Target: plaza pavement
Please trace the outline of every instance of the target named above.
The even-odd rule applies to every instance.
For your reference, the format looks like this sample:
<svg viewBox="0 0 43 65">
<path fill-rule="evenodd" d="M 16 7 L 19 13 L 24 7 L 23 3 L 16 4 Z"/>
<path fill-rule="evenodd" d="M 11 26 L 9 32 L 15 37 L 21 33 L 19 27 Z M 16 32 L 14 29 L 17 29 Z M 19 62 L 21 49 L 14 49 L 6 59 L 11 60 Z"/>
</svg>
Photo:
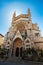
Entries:
<svg viewBox="0 0 43 65">
<path fill-rule="evenodd" d="M 0 61 L 0 65 L 43 65 L 43 62 L 34 62 L 30 61 L 23 63 L 21 63 L 9 62 Z"/>
</svg>

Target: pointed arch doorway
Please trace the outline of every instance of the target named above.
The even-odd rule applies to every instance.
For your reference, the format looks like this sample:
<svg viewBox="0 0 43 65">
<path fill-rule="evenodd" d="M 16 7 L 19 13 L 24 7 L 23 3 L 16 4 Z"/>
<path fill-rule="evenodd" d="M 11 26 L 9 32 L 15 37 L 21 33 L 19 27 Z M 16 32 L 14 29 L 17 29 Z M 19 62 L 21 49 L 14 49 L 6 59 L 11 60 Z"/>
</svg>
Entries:
<svg viewBox="0 0 43 65">
<path fill-rule="evenodd" d="M 23 43 L 21 39 L 20 38 L 16 38 L 14 41 L 13 46 L 13 55 L 17 57 L 21 57 L 22 56 L 22 52 L 23 44 L 22 46 Z"/>
</svg>

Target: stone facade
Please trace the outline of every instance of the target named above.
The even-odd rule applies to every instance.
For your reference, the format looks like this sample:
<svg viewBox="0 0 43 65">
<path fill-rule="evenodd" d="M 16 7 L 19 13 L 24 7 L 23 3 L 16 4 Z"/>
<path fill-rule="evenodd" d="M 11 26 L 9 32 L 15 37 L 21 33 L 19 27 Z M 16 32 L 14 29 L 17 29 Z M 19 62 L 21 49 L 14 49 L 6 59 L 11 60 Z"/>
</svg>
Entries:
<svg viewBox="0 0 43 65">
<path fill-rule="evenodd" d="M 30 13 L 30 9 L 28 9 L 28 13 L 27 14 L 23 14 L 16 16 L 16 12 L 14 12 L 14 14 L 13 14 L 12 23 L 11 23 L 11 27 L 9 28 L 9 30 L 5 36 L 4 39 L 5 48 L 9 49 L 10 50 L 9 53 L 10 55 L 13 54 L 15 56 L 15 55 L 18 56 L 17 54 L 19 53 L 19 56 L 21 56 L 22 52 L 23 49 L 25 49 L 25 50 L 32 47 L 35 47 L 35 48 L 40 48 L 40 49 L 43 49 L 43 37 L 41 37 L 40 30 L 37 24 L 33 24 L 31 19 L 31 13 Z M 17 54 L 16 53 L 17 53 Z"/>
<path fill-rule="evenodd" d="M 1 33 L 0 35 L 0 47 L 2 45 L 4 40 L 4 37 Z"/>
</svg>

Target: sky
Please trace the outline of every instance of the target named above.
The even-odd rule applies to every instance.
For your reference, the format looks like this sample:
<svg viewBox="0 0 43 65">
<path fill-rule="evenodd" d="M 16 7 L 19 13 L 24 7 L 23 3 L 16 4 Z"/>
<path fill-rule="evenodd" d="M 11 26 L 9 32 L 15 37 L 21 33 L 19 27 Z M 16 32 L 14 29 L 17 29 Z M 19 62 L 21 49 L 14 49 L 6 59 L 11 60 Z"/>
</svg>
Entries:
<svg viewBox="0 0 43 65">
<path fill-rule="evenodd" d="M 43 0 L 0 0 L 0 34 L 1 34 L 5 35 L 8 31 L 11 25 L 12 19 L 12 17 L 15 10 L 17 15 L 22 14 L 27 14 L 28 10 L 29 7 L 30 9 L 32 22 L 35 23 L 37 23 L 39 27 L 40 31 L 41 29 L 41 34 L 43 37 Z"/>
</svg>

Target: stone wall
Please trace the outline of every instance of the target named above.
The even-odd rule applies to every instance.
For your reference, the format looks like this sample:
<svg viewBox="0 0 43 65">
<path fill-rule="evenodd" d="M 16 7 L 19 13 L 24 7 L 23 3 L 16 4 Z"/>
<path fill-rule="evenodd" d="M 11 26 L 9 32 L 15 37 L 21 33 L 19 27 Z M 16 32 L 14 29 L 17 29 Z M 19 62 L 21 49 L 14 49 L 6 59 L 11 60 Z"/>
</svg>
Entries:
<svg viewBox="0 0 43 65">
<path fill-rule="evenodd" d="M 0 35 L 0 45 L 3 44 L 3 40 L 4 36 Z"/>
</svg>

